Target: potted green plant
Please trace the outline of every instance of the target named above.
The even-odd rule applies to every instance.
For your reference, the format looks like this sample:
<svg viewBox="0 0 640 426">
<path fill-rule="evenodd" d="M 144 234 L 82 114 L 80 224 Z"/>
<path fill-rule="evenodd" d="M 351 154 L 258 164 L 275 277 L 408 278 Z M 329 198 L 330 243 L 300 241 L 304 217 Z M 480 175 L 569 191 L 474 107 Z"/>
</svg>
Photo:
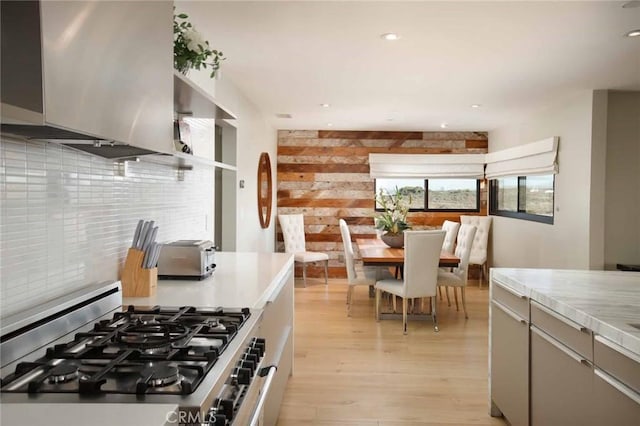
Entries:
<svg viewBox="0 0 640 426">
<path fill-rule="evenodd" d="M 407 216 L 411 200 L 410 196 L 406 196 L 396 187 L 393 193 L 381 188 L 376 197 L 376 204 L 382 206 L 383 212 L 375 218 L 375 228 L 386 232 L 380 237 L 385 243 L 391 247 L 403 247 L 404 243 L 404 230 L 412 228 L 407 221 Z"/>
<path fill-rule="evenodd" d="M 198 70 L 202 67 L 204 70 L 208 67 L 212 70 L 210 76 L 212 78 L 216 77 L 222 61 L 226 59 L 221 51 L 211 49 L 208 41 L 204 40 L 202 36 L 191 23 L 187 21 L 188 15 L 183 13 L 177 14 L 173 13 L 174 21 L 173 25 L 174 33 L 174 68 L 185 75 L 192 68 Z"/>
</svg>

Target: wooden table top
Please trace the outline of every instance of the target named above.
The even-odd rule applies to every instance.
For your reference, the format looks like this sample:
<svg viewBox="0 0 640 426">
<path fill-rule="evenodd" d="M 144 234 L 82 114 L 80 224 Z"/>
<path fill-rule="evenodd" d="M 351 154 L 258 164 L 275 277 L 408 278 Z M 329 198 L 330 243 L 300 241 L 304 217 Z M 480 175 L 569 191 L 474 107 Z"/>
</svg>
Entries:
<svg viewBox="0 0 640 426">
<path fill-rule="evenodd" d="M 371 239 L 365 239 L 359 238 L 355 240 L 358 246 L 362 260 L 364 265 L 387 265 L 396 266 L 404 264 L 404 248 L 392 248 L 388 246 L 380 239 L 375 238 Z M 445 252 L 441 252 L 439 266 L 442 267 L 454 267 L 458 266 L 460 259 L 451 253 Z"/>
</svg>

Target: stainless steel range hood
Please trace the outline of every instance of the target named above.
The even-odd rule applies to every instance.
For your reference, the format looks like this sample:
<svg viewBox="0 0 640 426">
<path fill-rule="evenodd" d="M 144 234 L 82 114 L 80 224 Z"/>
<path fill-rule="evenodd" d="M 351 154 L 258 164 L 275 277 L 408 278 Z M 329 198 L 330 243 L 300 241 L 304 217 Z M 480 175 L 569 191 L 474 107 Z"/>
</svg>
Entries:
<svg viewBox="0 0 640 426">
<path fill-rule="evenodd" d="M 0 90 L 2 134 L 30 140 L 39 140 L 58 143 L 107 158 L 120 158 L 171 152 L 173 148 L 173 105 L 172 36 L 171 30 L 172 2 L 18 1 L 1 2 L 1 85 Z"/>
</svg>

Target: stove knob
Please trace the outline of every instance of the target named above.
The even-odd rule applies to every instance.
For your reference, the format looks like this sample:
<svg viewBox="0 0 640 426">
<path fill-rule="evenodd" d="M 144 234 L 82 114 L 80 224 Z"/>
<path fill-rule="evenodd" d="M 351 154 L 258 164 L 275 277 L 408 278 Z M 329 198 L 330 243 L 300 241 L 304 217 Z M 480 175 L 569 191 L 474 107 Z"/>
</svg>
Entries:
<svg viewBox="0 0 640 426">
<path fill-rule="evenodd" d="M 249 385 L 251 381 L 252 376 L 252 372 L 250 369 L 246 368 L 238 368 L 237 371 L 236 375 L 237 383 L 241 385 Z"/>
<path fill-rule="evenodd" d="M 234 401 L 227 399 L 217 399 L 215 406 L 215 411 L 217 416 L 221 416 L 230 421 L 233 419 L 234 409 Z"/>
<path fill-rule="evenodd" d="M 259 350 L 260 352 L 260 357 L 264 356 L 266 345 L 265 339 L 256 339 L 254 343 L 253 347 Z"/>
<path fill-rule="evenodd" d="M 216 411 L 213 407 L 211 410 L 210 408 L 206 421 L 206 425 L 209 426 L 226 426 L 227 424 L 226 416 L 221 414 L 216 414 Z"/>
<path fill-rule="evenodd" d="M 252 348 L 251 350 L 250 348 L 250 353 L 254 355 L 259 359 L 262 357 L 262 352 L 261 350 L 256 348 Z"/>
<path fill-rule="evenodd" d="M 253 353 L 249 352 L 251 351 L 246 351 L 248 352 L 245 352 L 244 359 L 253 362 L 256 366 L 258 363 L 259 358 Z"/>
<path fill-rule="evenodd" d="M 246 360 L 242 360 L 239 364 L 240 367 L 248 369 L 251 371 L 251 375 L 253 376 L 254 370 L 255 372 L 256 364 L 252 361 Z"/>
</svg>

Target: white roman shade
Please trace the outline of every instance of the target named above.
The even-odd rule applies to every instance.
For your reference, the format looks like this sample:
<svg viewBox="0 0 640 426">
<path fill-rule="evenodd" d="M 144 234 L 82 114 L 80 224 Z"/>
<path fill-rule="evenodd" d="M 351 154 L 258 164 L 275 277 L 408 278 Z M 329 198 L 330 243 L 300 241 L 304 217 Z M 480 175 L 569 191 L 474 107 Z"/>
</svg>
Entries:
<svg viewBox="0 0 640 426">
<path fill-rule="evenodd" d="M 370 176 L 374 178 L 422 178 L 426 179 L 445 178 L 459 178 L 484 179 L 485 154 L 438 154 L 434 155 L 428 154 L 369 154 Z"/>
<path fill-rule="evenodd" d="M 491 179 L 508 176 L 520 176 L 543 175 L 554 174 L 558 173 L 557 157 L 558 137 L 551 137 L 543 140 L 507 149 L 486 154 L 486 178 Z"/>
</svg>

